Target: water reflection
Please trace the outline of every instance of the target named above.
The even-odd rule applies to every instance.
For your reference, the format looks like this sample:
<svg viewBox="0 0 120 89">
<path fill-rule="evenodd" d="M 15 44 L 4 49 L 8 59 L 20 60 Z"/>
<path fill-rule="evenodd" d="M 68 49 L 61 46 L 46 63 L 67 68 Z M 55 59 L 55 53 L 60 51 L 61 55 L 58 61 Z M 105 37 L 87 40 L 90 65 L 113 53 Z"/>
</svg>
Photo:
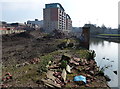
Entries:
<svg viewBox="0 0 120 89">
<path fill-rule="evenodd" d="M 102 44 L 103 47 L 104 45 L 104 40 L 92 38 L 90 40 L 90 45 L 96 45 L 96 46 L 100 44 Z"/>
<path fill-rule="evenodd" d="M 116 75 L 113 71 L 119 70 L 118 69 L 118 43 L 110 42 L 100 39 L 91 38 L 90 43 L 90 48 L 91 50 L 95 50 L 96 54 L 96 58 L 95 59 L 99 67 L 100 66 L 101 68 L 105 66 L 109 66 L 110 67 L 105 69 L 105 74 L 109 76 L 111 78 L 111 82 L 110 80 L 109 84 L 112 88 L 113 87 L 118 87 L 118 75 Z"/>
</svg>

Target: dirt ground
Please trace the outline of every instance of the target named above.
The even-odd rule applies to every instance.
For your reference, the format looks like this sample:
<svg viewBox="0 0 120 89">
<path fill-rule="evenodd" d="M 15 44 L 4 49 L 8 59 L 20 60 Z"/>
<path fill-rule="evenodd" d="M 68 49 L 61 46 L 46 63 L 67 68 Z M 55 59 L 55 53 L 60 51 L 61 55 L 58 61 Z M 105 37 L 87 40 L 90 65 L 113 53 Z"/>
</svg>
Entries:
<svg viewBox="0 0 120 89">
<path fill-rule="evenodd" d="M 3 72 L 3 77 L 8 71 L 11 75 L 12 73 L 13 78 L 9 80 L 9 79 L 3 82 L 3 86 L 14 87 L 28 87 L 32 88 L 34 87 L 47 88 L 41 81 L 42 78 L 47 76 L 41 71 L 46 71 L 46 67 L 50 60 L 51 61 L 60 59 L 63 53 L 68 53 L 71 55 L 73 54 L 75 58 L 78 55 L 83 58 L 85 57 L 87 58 L 89 54 L 88 55 L 88 51 L 80 50 L 72 50 L 74 49 L 68 50 L 66 49 L 62 50 L 58 50 L 58 45 L 62 43 L 63 40 L 65 40 L 65 38 L 56 38 L 48 36 L 48 34 L 40 32 L 39 30 L 33 30 L 35 31 L 31 31 L 15 34 L 3 35 L 2 38 L 2 52 Z M 16 67 L 17 64 L 22 64 L 26 62 L 28 62 L 32 59 L 35 59 L 33 58 L 38 58 L 40 59 L 38 63 L 34 64 L 31 64 L 19 67 Z M 106 85 L 106 83 L 105 79 L 99 81 L 105 83 L 104 85 Z M 8 77 L 6 77 L 2 79 L 6 79 Z M 71 85 L 67 85 L 67 87 L 69 86 Z M 105 78 L 103 77 L 100 79 Z M 70 74 L 69 76 L 71 76 Z M 101 84 L 103 83 L 99 83 Z M 73 79 L 73 76 L 72 77 Z"/>
<path fill-rule="evenodd" d="M 43 55 L 46 53 L 48 53 L 56 50 L 57 48 L 57 46 L 59 42 L 55 42 L 57 41 L 54 39 L 46 38 L 42 39 L 47 35 L 44 33 L 42 33 L 38 30 L 34 31 L 25 32 L 16 34 L 3 35 L 2 38 L 2 57 L 3 65 L 7 66 L 8 64 L 9 66 L 14 63 L 16 64 L 17 62 L 17 64 L 25 61 L 28 61 L 33 58 L 38 56 Z"/>
</svg>

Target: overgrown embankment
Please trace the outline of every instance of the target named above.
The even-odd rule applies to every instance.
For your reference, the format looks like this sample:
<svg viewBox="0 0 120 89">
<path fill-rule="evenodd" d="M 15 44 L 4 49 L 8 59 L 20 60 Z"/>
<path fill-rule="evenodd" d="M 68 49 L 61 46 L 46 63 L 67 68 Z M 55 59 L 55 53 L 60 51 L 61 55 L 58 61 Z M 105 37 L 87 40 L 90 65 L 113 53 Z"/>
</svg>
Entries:
<svg viewBox="0 0 120 89">
<path fill-rule="evenodd" d="M 99 34 L 98 35 L 94 35 L 90 36 L 93 37 L 103 39 L 111 42 L 115 42 L 120 43 L 120 34 Z"/>
<path fill-rule="evenodd" d="M 61 83 L 60 87 L 65 88 L 71 87 L 72 88 L 79 87 L 83 88 L 90 87 L 103 87 L 108 88 L 107 83 L 104 77 L 99 69 L 96 64 L 95 60 L 91 57 L 91 53 L 89 50 L 81 49 L 76 49 L 77 45 L 77 41 L 73 38 L 69 38 L 70 42 L 66 42 L 68 41 L 68 39 L 62 38 L 57 38 L 51 37 L 43 33 L 44 34 L 37 32 L 30 32 L 24 36 L 23 34 L 11 35 L 3 37 L 3 56 L 2 61 L 3 59 L 2 83 L 3 81 L 2 87 L 32 87 L 30 88 L 38 87 L 42 87 L 46 88 L 53 87 L 59 87 L 49 84 L 47 81 L 46 83 L 42 80 L 50 79 L 50 77 L 51 77 L 58 80 L 53 80 L 56 86 L 57 85 L 61 82 Z M 56 76 L 56 78 L 54 75 L 48 76 L 48 71 L 53 72 L 51 73 L 56 73 L 56 72 L 61 74 L 63 70 L 66 66 L 68 64 L 71 68 L 71 73 L 67 73 L 66 77 L 66 81 L 63 81 L 63 77 L 59 76 L 60 77 Z M 87 83 L 85 84 L 77 83 L 73 80 L 74 76 L 82 75 L 86 77 L 86 79 Z M 62 61 L 62 64 L 60 61 L 65 54 L 69 54 L 68 59 L 70 59 L 64 67 L 63 67 L 64 63 Z M 33 35 L 31 36 L 26 38 L 27 35 Z M 75 60 L 75 58 L 79 59 L 80 60 Z M 76 43 L 76 44 L 74 44 L 72 43 Z"/>
</svg>

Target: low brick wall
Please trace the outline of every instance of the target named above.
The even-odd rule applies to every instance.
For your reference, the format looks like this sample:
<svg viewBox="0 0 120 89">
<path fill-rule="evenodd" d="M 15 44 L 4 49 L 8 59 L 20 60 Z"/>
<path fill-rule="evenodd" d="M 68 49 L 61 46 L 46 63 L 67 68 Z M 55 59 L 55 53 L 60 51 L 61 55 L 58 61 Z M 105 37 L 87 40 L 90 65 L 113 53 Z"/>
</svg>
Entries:
<svg viewBox="0 0 120 89">
<path fill-rule="evenodd" d="M 25 30 L 0 30 L 0 35 L 8 34 L 17 33 L 25 32 Z"/>
</svg>

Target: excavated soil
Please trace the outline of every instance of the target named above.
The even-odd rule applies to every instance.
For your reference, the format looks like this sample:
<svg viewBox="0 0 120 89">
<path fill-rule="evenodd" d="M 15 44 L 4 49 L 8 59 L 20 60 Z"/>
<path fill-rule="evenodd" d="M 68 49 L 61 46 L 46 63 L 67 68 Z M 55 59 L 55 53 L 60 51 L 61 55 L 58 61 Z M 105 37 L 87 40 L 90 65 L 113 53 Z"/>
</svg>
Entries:
<svg viewBox="0 0 120 89">
<path fill-rule="evenodd" d="M 7 66 L 8 64 L 9 66 L 14 63 L 17 64 L 15 63 L 20 63 L 26 61 L 28 61 L 35 57 L 42 55 L 45 55 L 43 54 L 48 53 L 56 50 L 57 48 L 57 44 L 58 46 L 59 42 L 56 42 L 56 40 L 52 38 L 47 38 L 45 33 L 43 33 L 38 30 L 33 30 L 35 31 L 31 31 L 15 34 L 3 35 L 2 38 L 2 57 L 3 65 Z"/>
</svg>

